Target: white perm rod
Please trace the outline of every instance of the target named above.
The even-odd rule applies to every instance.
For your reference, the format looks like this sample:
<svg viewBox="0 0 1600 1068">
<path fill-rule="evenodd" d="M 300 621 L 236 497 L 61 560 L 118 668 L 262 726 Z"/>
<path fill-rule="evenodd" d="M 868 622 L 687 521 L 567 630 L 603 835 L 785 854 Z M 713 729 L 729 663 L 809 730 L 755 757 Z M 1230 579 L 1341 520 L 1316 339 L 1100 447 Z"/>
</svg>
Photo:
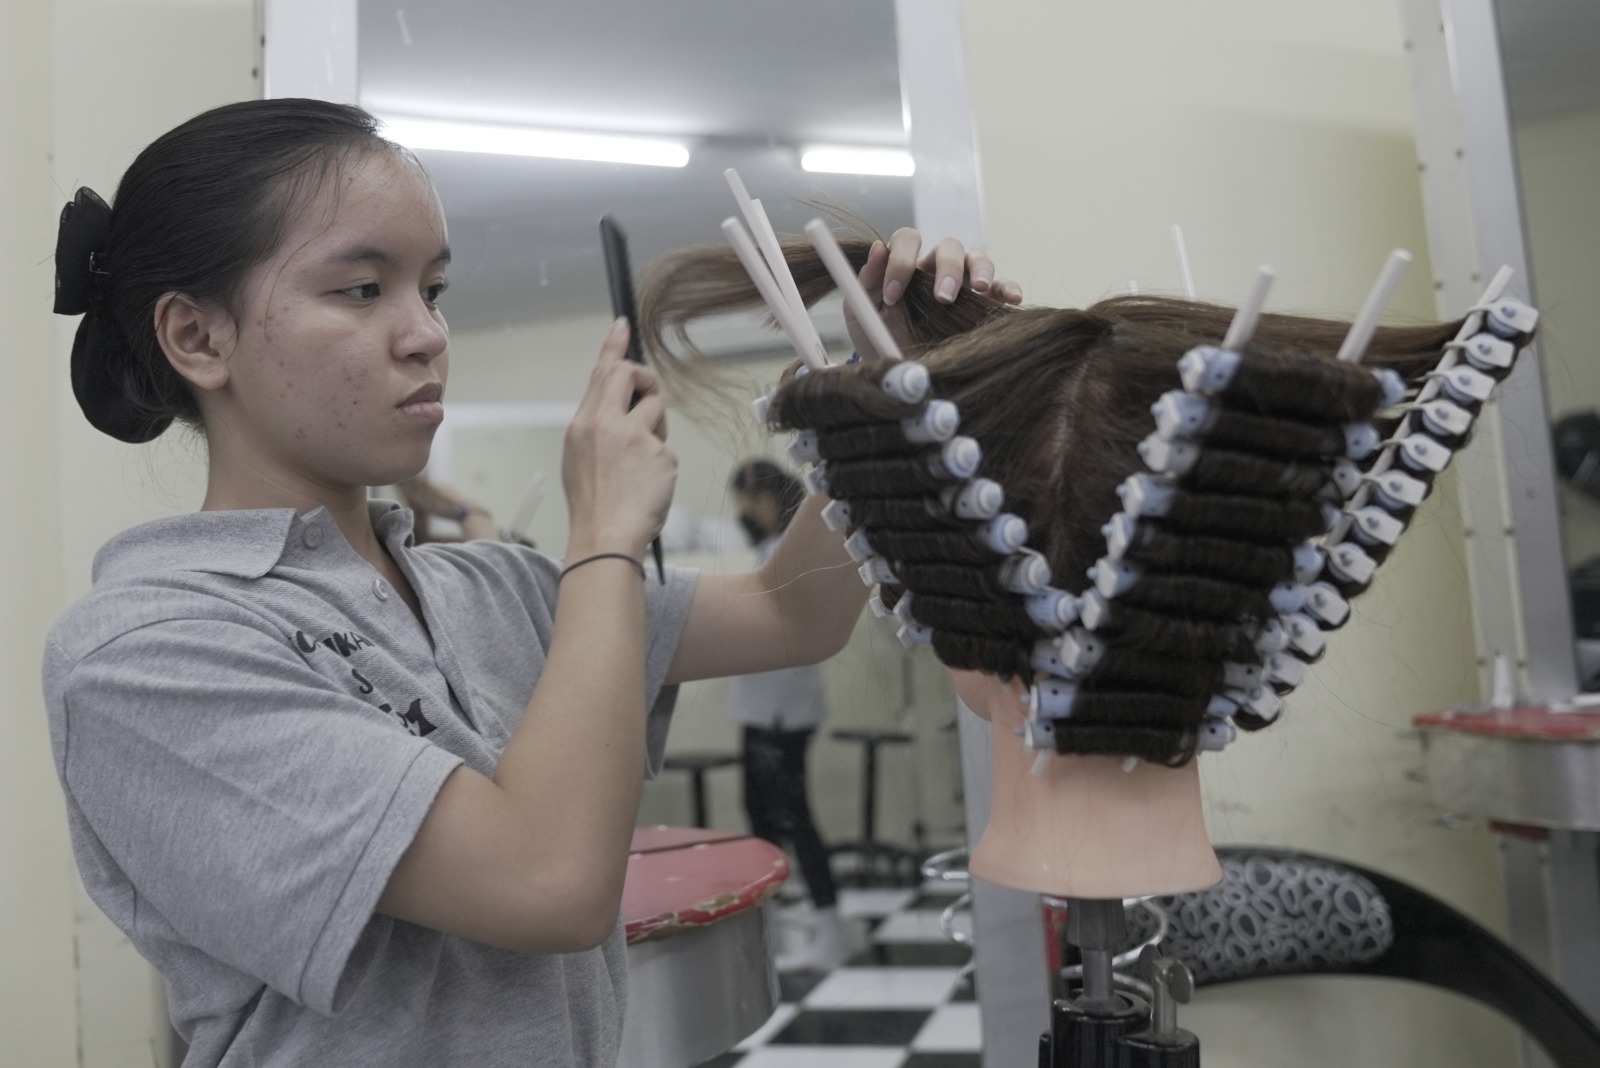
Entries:
<svg viewBox="0 0 1600 1068">
<path fill-rule="evenodd" d="M 814 219 L 805 225 L 805 233 L 817 250 L 848 305 L 865 332 L 872 347 L 881 358 L 902 360 L 902 354 L 872 300 L 865 291 L 832 233 L 821 219 Z"/>
<path fill-rule="evenodd" d="M 1245 300 L 1238 307 L 1222 344 L 1224 350 L 1238 352 L 1248 342 L 1256 327 L 1269 290 L 1275 278 L 1275 273 L 1269 265 L 1262 264 L 1259 268 L 1251 288 Z"/>
<path fill-rule="evenodd" d="M 732 244 L 743 266 L 792 346 L 809 367 L 815 369 L 825 366 L 811 350 L 800 327 L 793 320 L 793 314 L 750 236 L 736 217 L 727 217 L 720 227 Z"/>
<path fill-rule="evenodd" d="M 1402 249 L 1393 249 L 1389 255 L 1337 355 L 1340 362 L 1359 362 L 1372 338 L 1381 318 L 1412 261 L 1411 253 Z"/>
</svg>

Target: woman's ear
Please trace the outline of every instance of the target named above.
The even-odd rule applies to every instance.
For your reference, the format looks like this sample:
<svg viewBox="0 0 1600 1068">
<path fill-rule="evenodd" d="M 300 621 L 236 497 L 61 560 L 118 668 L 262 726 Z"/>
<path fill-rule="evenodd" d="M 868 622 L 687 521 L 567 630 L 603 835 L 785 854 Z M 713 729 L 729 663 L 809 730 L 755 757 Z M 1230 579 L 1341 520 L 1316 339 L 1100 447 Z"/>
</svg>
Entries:
<svg viewBox="0 0 1600 1068">
<path fill-rule="evenodd" d="M 200 390 L 216 390 L 226 384 L 229 374 L 227 358 L 236 336 L 236 328 L 232 316 L 221 308 L 203 304 L 183 294 L 173 292 L 162 295 L 154 309 L 154 333 L 170 364 L 191 385 Z"/>
</svg>

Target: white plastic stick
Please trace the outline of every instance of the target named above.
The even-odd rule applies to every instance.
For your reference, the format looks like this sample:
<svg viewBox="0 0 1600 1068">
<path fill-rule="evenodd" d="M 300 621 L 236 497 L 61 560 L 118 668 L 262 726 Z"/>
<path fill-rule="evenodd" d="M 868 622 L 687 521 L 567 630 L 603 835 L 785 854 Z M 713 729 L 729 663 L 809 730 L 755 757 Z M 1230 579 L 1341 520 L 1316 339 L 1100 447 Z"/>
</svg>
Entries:
<svg viewBox="0 0 1600 1068">
<path fill-rule="evenodd" d="M 1492 278 L 1488 286 L 1477 302 L 1479 306 L 1487 305 L 1498 299 L 1501 295 L 1514 274 L 1514 270 L 1507 265 L 1502 265 Z"/>
<path fill-rule="evenodd" d="M 1181 225 L 1173 224 L 1171 231 L 1176 255 L 1178 262 L 1183 289 L 1187 300 L 1193 301 L 1197 298 L 1185 241 Z"/>
<path fill-rule="evenodd" d="M 1411 253 L 1402 249 L 1394 249 L 1389 255 L 1337 355 L 1338 360 L 1344 362 L 1359 362 L 1372 338 L 1382 316 L 1412 261 Z"/>
<path fill-rule="evenodd" d="M 727 168 L 723 174 L 780 290 L 791 309 L 794 320 L 811 346 L 813 355 L 824 364 L 828 363 L 824 346 L 813 324 L 783 254 L 775 231 L 759 200 L 752 199 L 735 168 Z"/>
<path fill-rule="evenodd" d="M 789 340 L 791 345 L 809 367 L 815 369 L 824 366 L 810 350 L 799 327 L 794 323 L 792 314 L 754 243 L 737 218 L 730 216 L 723 221 L 721 228 L 730 241 L 755 286 Z"/>
<path fill-rule="evenodd" d="M 880 357 L 895 360 L 902 360 L 902 354 L 868 294 L 864 290 L 832 233 L 821 219 L 812 219 L 803 229 L 818 252 L 851 310 L 866 333 L 870 344 Z"/>
<path fill-rule="evenodd" d="M 1238 352 L 1250 340 L 1259 319 L 1268 292 L 1275 278 L 1273 267 L 1263 264 L 1258 268 L 1258 272 L 1245 301 L 1240 304 L 1230 325 L 1222 345 L 1223 350 Z"/>
<path fill-rule="evenodd" d="M 760 199 L 755 199 L 752 204 L 761 226 L 755 233 L 757 243 L 764 255 L 782 294 L 791 307 L 796 321 L 818 361 L 825 366 L 828 362 L 825 347 L 815 327 L 784 256 L 776 234 L 770 223 Z"/>
</svg>

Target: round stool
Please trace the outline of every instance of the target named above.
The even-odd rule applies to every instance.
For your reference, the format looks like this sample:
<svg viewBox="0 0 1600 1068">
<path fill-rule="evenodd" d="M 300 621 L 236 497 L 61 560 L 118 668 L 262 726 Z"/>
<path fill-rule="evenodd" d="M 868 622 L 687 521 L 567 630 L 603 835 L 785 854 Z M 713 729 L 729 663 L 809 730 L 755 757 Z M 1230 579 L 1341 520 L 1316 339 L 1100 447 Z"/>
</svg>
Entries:
<svg viewBox="0 0 1600 1068">
<path fill-rule="evenodd" d="M 863 729 L 836 729 L 831 732 L 832 737 L 841 741 L 861 743 L 864 747 L 862 774 L 862 802 L 861 835 L 859 840 L 839 843 L 829 849 L 830 858 L 842 854 L 855 855 L 858 859 L 854 884 L 861 886 L 873 884 L 903 886 L 916 885 L 920 858 L 913 850 L 877 840 L 875 823 L 877 791 L 876 786 L 878 749 L 885 745 L 910 744 L 914 737 L 906 732 Z"/>
<path fill-rule="evenodd" d="M 686 771 L 691 777 L 691 785 L 694 825 L 700 829 L 709 826 L 704 777 L 709 770 L 741 764 L 742 760 L 738 754 L 689 751 L 666 754 L 663 763 L 663 770 Z"/>
</svg>

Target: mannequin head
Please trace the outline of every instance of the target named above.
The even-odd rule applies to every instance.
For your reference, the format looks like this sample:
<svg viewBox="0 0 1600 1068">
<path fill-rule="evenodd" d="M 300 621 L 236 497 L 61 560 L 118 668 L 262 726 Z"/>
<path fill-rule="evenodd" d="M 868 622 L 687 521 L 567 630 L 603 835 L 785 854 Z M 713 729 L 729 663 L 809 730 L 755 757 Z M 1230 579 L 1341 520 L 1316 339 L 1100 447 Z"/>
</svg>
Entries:
<svg viewBox="0 0 1600 1068">
<path fill-rule="evenodd" d="M 1248 623 L 1277 618 L 1268 593 L 1294 576 L 1293 545 L 1326 530 L 1327 459 L 1344 449 L 1343 424 L 1371 419 L 1382 403 L 1382 389 L 1367 368 L 1333 361 L 1349 324 L 1287 316 L 1265 316 L 1245 350 L 1246 366 L 1169 515 L 1129 553 L 1146 574 L 1112 603 L 1107 654 L 1076 684 L 1070 717 L 1056 723 L 1052 759 L 1039 762 L 1014 733 L 1026 716 L 1022 698 L 1037 678 L 1035 643 L 1047 635 L 1004 584 L 995 556 L 936 502 L 944 481 L 927 473 L 927 448 L 907 445 L 899 424 L 916 410 L 884 393 L 882 363 L 786 373 L 768 408 L 775 429 L 815 429 L 831 496 L 848 501 L 851 522 L 893 570 L 881 594 L 890 607 L 909 590 L 909 615 L 925 628 L 967 705 L 993 724 L 994 793 L 989 827 L 972 860 L 973 873 L 1000 883 L 1056 894 L 1097 897 L 1179 892 L 1209 885 L 1219 873 L 1205 835 L 1194 759 L 1212 696 L 1224 690 L 1224 664 L 1259 659 Z M 1027 521 L 1027 547 L 1048 562 L 1051 585 L 1074 595 L 1086 593 L 1088 569 L 1108 551 L 1104 525 L 1119 509 L 1118 484 L 1146 467 L 1136 447 L 1155 428 L 1150 406 L 1166 391 L 1180 389 L 1177 359 L 1192 347 L 1220 342 L 1233 309 L 1155 297 L 1119 297 L 1085 309 L 1013 309 L 966 293 L 950 309 L 907 297 L 914 357 L 930 371 L 933 397 L 956 404 L 961 432 L 982 446 L 978 474 L 1004 487 L 1004 509 Z M 709 250 L 658 275 L 648 303 L 668 325 L 685 309 L 724 310 L 749 288 Z M 1460 324 L 1380 330 L 1365 359 L 1413 379 L 1432 367 Z M 803 250 L 790 250 L 804 295 L 817 285 Z M 1268 721 L 1244 712 L 1234 721 L 1249 730 Z"/>
</svg>

